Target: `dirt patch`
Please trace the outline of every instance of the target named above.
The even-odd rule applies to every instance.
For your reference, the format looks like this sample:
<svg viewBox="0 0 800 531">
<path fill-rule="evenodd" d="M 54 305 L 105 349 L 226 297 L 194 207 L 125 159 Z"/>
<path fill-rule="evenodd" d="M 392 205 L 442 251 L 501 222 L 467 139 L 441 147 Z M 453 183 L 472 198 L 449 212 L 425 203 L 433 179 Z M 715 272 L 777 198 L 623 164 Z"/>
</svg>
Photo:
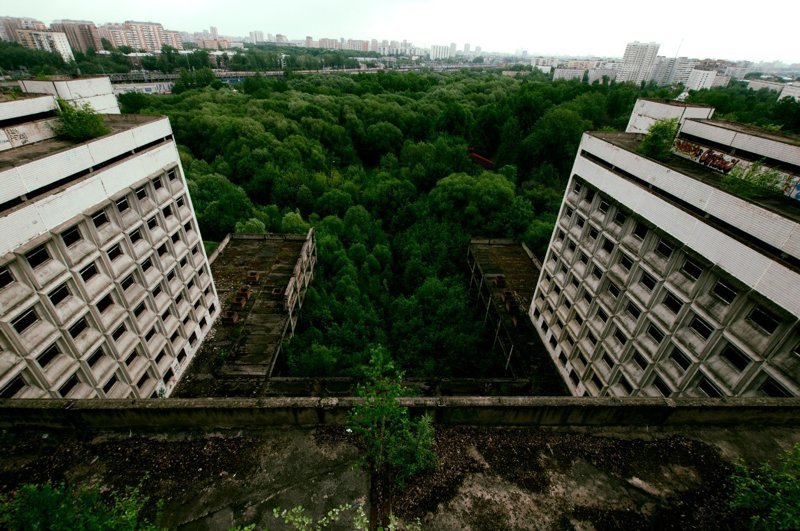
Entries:
<svg viewBox="0 0 800 531">
<path fill-rule="evenodd" d="M 421 519 L 427 525 L 443 528 L 502 529 L 590 528 L 603 529 L 641 529 L 654 527 L 676 529 L 738 528 L 741 524 L 728 506 L 731 493 L 730 475 L 733 468 L 714 446 L 680 435 L 651 437 L 647 439 L 606 437 L 583 433 L 568 433 L 539 429 L 509 429 L 466 427 L 438 427 L 436 441 L 440 461 L 437 470 L 414 479 L 405 492 L 395 497 L 394 512 L 405 520 Z"/>
</svg>

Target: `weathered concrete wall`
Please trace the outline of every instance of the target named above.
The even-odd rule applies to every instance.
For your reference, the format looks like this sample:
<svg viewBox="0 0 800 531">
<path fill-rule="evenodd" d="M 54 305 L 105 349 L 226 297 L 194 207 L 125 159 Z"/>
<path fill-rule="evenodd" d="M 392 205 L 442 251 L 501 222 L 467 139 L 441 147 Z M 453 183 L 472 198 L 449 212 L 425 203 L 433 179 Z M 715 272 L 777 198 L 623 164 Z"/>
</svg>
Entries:
<svg viewBox="0 0 800 531">
<path fill-rule="evenodd" d="M 408 397 L 400 401 L 416 415 L 428 413 L 440 424 L 465 425 L 552 426 L 734 426 L 800 426 L 800 399 L 747 398 L 715 399 L 670 399 L 648 398 L 615 399 L 611 398 L 485 397 L 448 397 L 430 398 Z M 204 430 L 254 428 L 285 425 L 308 426 L 327 424 L 340 425 L 346 422 L 348 411 L 360 399 L 350 397 L 342 398 L 196 399 L 130 400 L 0 400 L 0 429 L 26 426 L 89 432 L 120 429 L 143 430 Z"/>
</svg>

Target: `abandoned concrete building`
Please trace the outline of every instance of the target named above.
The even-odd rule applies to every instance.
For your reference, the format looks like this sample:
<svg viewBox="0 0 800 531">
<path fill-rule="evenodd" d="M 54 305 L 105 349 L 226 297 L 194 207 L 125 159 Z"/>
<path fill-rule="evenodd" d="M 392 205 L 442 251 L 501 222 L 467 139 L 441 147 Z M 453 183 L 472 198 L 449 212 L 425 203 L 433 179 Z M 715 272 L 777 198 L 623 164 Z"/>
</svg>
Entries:
<svg viewBox="0 0 800 531">
<path fill-rule="evenodd" d="M 687 110 L 672 103 L 642 103 L 634 123 L 645 130 L 658 117 L 684 120 L 672 160 L 662 164 L 635 153 L 640 134 L 586 133 L 543 265 L 524 247 L 506 240 L 473 240 L 467 252 L 470 287 L 494 336 L 493 351 L 511 377 L 526 372 L 524 357 L 532 349 L 543 350 L 538 383 L 521 385 L 518 378 L 490 385 L 507 389 L 495 396 L 473 382 L 456 382 L 445 392 L 399 399 L 414 416 L 429 414 L 435 423 L 441 474 L 416 478 L 393 508 L 402 523 L 422 522 L 427 529 L 655 528 L 667 521 L 682 529 L 734 527 L 718 513 L 728 502 L 725 487 L 732 460 L 760 463 L 800 442 L 800 398 L 762 398 L 799 395 L 800 219 L 785 201 L 744 199 L 719 187 L 719 174 L 703 166 L 762 159 L 794 183 L 800 171 L 800 147 L 787 138 L 707 119 L 713 109 Z M 232 235 L 207 258 L 167 118 L 105 115 L 111 133 L 80 145 L 51 137 L 57 95 L 98 105 L 108 103 L 97 83 L 38 88 L 55 94 L 0 97 L 0 432 L 5 458 L 0 461 L 0 495 L 26 484 L 44 482 L 143 489 L 153 505 L 163 501 L 163 527 L 185 529 L 282 528 L 276 508 L 305 507 L 315 520 L 345 505 L 372 508 L 370 475 L 356 466 L 363 448 L 347 425 L 351 409 L 363 399 L 343 394 L 298 391 L 296 397 L 270 380 L 280 357 L 282 340 L 292 335 L 317 260 L 315 235 Z M 704 395 L 744 395 L 727 400 L 712 400 Z M 585 398 L 559 397 L 565 390 Z"/>
<path fill-rule="evenodd" d="M 800 214 L 800 140 L 740 124 L 686 116 L 711 116 L 706 107 L 680 110 L 677 103 L 639 101 L 628 130 L 643 131 L 658 118 L 680 118 L 681 125 L 667 161 L 656 161 L 637 152 L 641 134 L 594 132 L 584 133 L 529 312 L 532 320 L 568 388 L 574 396 L 765 396 L 784 397 L 800 395 Z M 745 194 L 729 185 L 728 173 L 749 172 L 762 175 L 768 171 L 779 180 L 785 195 Z"/>
<path fill-rule="evenodd" d="M 270 392 L 272 377 L 281 356 L 283 341 L 293 337 L 308 287 L 313 278 L 317 258 L 315 232 L 311 228 L 305 235 L 287 234 L 229 234 L 210 256 L 211 270 L 223 309 L 221 317 L 214 322 L 190 369 L 176 388 L 173 396 L 181 398 L 264 395 Z"/>
<path fill-rule="evenodd" d="M 31 84 L 30 89 L 47 93 L 0 95 L 0 329 L 0 398 L 142 398 L 169 395 L 221 310 L 168 119 L 164 117 L 120 116 L 107 77 Z M 54 138 L 57 103 L 56 96 L 106 112 L 103 119 L 111 132 L 82 144 Z"/>
</svg>

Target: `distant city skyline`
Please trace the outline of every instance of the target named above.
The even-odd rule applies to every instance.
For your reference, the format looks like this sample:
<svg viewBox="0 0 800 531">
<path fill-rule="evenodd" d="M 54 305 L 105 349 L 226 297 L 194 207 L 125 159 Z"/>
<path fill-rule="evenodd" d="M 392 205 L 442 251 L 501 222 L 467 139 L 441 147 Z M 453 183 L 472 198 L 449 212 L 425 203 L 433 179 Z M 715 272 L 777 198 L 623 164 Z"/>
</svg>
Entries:
<svg viewBox="0 0 800 531">
<path fill-rule="evenodd" d="M 53 0 L 29 0 L 4 7 L 0 15 L 37 18 L 48 24 L 58 19 L 87 19 L 99 24 L 135 20 L 159 22 L 167 29 L 191 32 L 204 31 L 216 25 L 220 35 L 247 37 L 251 31 L 286 35 L 292 40 L 303 40 L 308 34 L 314 38 L 334 38 L 408 40 L 417 46 L 448 45 L 454 41 L 461 50 L 464 44 L 480 45 L 485 52 L 511 52 L 525 49 L 531 56 L 546 55 L 622 57 L 627 43 L 635 40 L 660 43 L 659 55 L 772 62 L 800 63 L 800 51 L 794 42 L 794 16 L 780 16 L 787 4 L 772 0 L 760 2 L 757 10 L 740 11 L 719 0 L 696 2 L 680 0 L 656 9 L 634 1 L 553 3 L 549 5 L 511 0 L 484 2 L 445 0 L 349 0 L 345 6 L 323 0 L 308 0 L 254 4 L 240 0 L 221 2 L 210 0 L 167 2 L 151 0 L 119 0 L 111 3 Z"/>
</svg>

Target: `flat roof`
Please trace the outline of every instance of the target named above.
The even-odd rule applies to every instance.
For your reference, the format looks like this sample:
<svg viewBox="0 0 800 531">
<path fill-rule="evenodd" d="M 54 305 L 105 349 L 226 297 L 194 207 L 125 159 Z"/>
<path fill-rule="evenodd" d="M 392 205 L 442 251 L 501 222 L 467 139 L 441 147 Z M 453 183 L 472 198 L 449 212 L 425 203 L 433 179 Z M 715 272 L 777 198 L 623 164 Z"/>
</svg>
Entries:
<svg viewBox="0 0 800 531">
<path fill-rule="evenodd" d="M 12 90 L 10 91 L 0 91 L 0 103 L 20 100 L 29 99 L 40 97 L 54 97 L 50 94 L 32 93 L 22 92 L 18 90 Z"/>
<path fill-rule="evenodd" d="M 664 104 L 672 106 L 681 107 L 689 107 L 700 108 L 713 109 L 714 107 L 710 105 L 706 105 L 687 103 L 676 100 L 669 99 L 663 98 L 639 98 L 640 100 Z"/>
<path fill-rule="evenodd" d="M 800 223 L 800 201 L 791 198 L 783 195 L 767 195 L 759 197 L 746 197 L 736 193 L 722 186 L 723 174 L 691 161 L 675 155 L 670 155 L 666 161 L 654 161 L 680 173 L 714 187 L 798 223 Z M 643 157 L 649 158 L 637 151 L 639 145 L 644 135 L 635 133 L 607 132 L 593 131 L 588 134 Z"/>
<path fill-rule="evenodd" d="M 520 243 L 505 239 L 475 239 L 471 240 L 469 247 L 470 255 L 474 258 L 481 280 L 481 293 L 477 296 L 486 309 L 484 297 L 487 292 L 491 299 L 491 304 L 507 332 L 507 337 L 513 345 L 509 367 L 515 377 L 531 377 L 530 395 L 567 395 L 566 388 L 538 334 L 532 325 L 528 313 L 541 270 L 541 263 Z M 472 291 L 476 286 L 473 280 L 470 287 Z M 508 299 L 513 301 L 509 310 Z"/>
<path fill-rule="evenodd" d="M 733 463 L 740 459 L 750 466 L 771 461 L 800 441 L 797 418 L 793 418 L 790 398 L 781 424 L 762 422 L 771 409 L 757 406 L 720 412 L 719 423 L 698 423 L 695 418 L 714 407 L 709 401 L 639 401 L 639 407 L 627 407 L 623 399 L 552 399 L 533 407 L 545 412 L 549 422 L 503 427 L 490 425 L 493 417 L 527 419 L 526 408 L 494 401 L 444 422 L 451 399 L 444 398 L 417 410 L 433 414 L 438 468 L 417 475 L 393 501 L 392 512 L 404 522 L 422 521 L 425 529 L 504 529 L 518 522 L 538 522 L 544 528 L 562 528 L 568 524 L 603 529 L 663 527 L 663 521 L 674 521 L 685 529 L 736 528 L 742 516 L 729 508 L 730 483 Z M 300 506 L 316 520 L 338 505 L 362 503 L 369 513 L 371 483 L 367 473 L 355 466 L 363 453 L 357 437 L 344 426 L 351 401 L 265 399 L 259 400 L 99 400 L 0 401 L 0 442 L 4 450 L 0 470 L 0 494 L 7 495 L 25 484 L 69 481 L 72 486 L 95 486 L 112 493 L 139 486 L 151 515 L 160 499 L 164 501 L 160 525 L 167 528 L 224 529 L 253 524 L 258 528 L 283 528 L 272 509 Z M 654 412 L 666 407 L 680 412 L 678 424 L 662 424 Z M 350 513 L 334 528 L 344 528 L 352 518 Z M 63 427 L 62 418 L 75 420 L 74 428 Z M 732 424 L 738 414 L 744 420 Z"/>
<path fill-rule="evenodd" d="M 305 235 L 270 234 L 261 236 L 251 235 L 234 235 L 212 263 L 211 269 L 221 306 L 222 317 L 230 309 L 241 288 L 249 286 L 252 291 L 244 308 L 237 311 L 238 321 L 229 324 L 221 317 L 214 322 L 200 349 L 175 388 L 174 397 L 252 396 L 263 392 L 267 379 L 271 375 L 288 325 L 289 315 L 284 306 L 284 293 L 300 256 L 301 249 L 306 240 Z M 257 281 L 248 280 L 248 273 L 254 271 L 260 273 Z"/>
<path fill-rule="evenodd" d="M 772 132 L 756 126 L 723 120 L 713 119 L 690 119 L 690 120 L 711 125 L 740 133 L 746 134 L 782 143 L 800 147 L 800 137 L 782 132 Z"/>
<path fill-rule="evenodd" d="M 0 170 L 23 165 L 68 149 L 73 147 L 115 134 L 122 131 L 128 130 L 147 123 L 163 119 L 163 116 L 125 115 L 102 115 L 106 125 L 111 128 L 110 132 L 94 139 L 79 143 L 57 138 L 51 138 L 0 152 Z"/>
<path fill-rule="evenodd" d="M 481 239 L 475 238 L 470 241 L 470 249 L 484 275 L 501 275 L 505 277 L 506 288 L 515 291 L 521 298 L 523 303 L 530 305 L 541 270 L 541 265 L 536 263 L 519 242 L 502 239 Z M 502 293 L 503 289 L 492 284 L 492 291 Z"/>
</svg>

